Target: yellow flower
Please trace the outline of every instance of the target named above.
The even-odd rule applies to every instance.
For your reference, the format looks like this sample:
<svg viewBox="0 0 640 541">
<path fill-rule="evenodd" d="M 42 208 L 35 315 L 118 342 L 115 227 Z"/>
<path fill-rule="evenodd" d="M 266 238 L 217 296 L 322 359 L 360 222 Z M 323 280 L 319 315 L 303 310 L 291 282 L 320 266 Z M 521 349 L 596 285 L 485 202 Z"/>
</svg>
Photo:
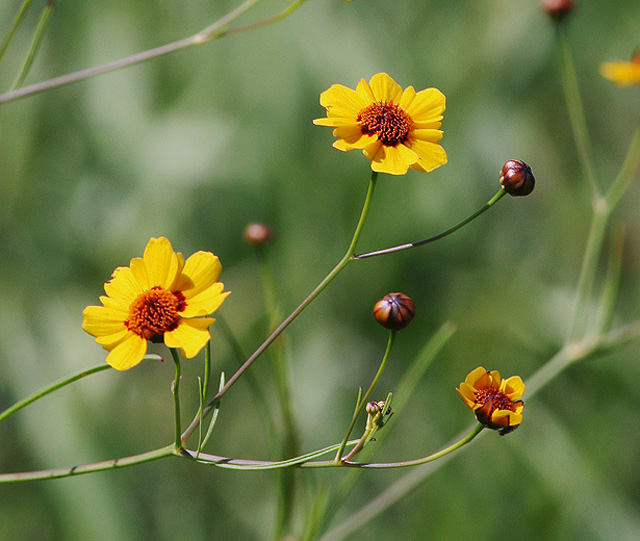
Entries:
<svg viewBox="0 0 640 541">
<path fill-rule="evenodd" d="M 138 364 L 143 358 L 147 350 L 147 340 L 162 341 L 170 348 L 179 348 L 184 357 L 191 358 L 198 354 L 210 338 L 208 328 L 216 319 L 206 317 L 219 307 L 230 292 L 223 292 L 224 285 L 217 281 L 221 271 L 221 265 L 217 257 L 211 253 L 201 251 L 194 254 L 185 261 L 182 254 L 174 252 L 170 243 L 165 237 L 151 238 L 145 249 L 143 258 L 132 258 L 129 267 L 118 267 L 104 287 L 107 295 L 99 297 L 104 306 L 88 306 L 83 313 L 83 329 L 89 334 L 96 337 L 96 342 L 110 352 L 105 361 L 118 370 L 126 370 Z"/>
<path fill-rule="evenodd" d="M 600 70 L 601 75 L 610 80 L 619 86 L 628 86 L 634 84 L 640 84 L 640 53 L 633 56 L 630 62 L 621 61 L 606 63 L 601 63 Z"/>
<path fill-rule="evenodd" d="M 405 175 L 409 168 L 424 172 L 431 171 L 447 162 L 446 151 L 437 143 L 442 139 L 441 122 L 445 108 L 445 97 L 438 89 L 430 88 L 417 92 L 410 86 L 403 90 L 387 73 L 379 73 L 371 78 L 369 84 L 362 78 L 355 90 L 336 83 L 320 95 L 320 104 L 327 109 L 327 118 L 315 119 L 314 124 L 336 128 L 332 133 L 337 139 L 332 146 L 343 151 L 359 149 L 370 159 L 373 171 L 397 175 Z"/>
<path fill-rule="evenodd" d="M 525 386 L 520 376 L 513 376 L 505 380 L 501 379 L 498 371 L 488 371 L 483 367 L 478 367 L 469 374 L 457 390 L 467 407 L 474 411 L 479 422 L 489 428 L 497 430 L 503 435 L 516 429 L 522 421 L 522 412 L 524 408 L 524 402 L 519 398 L 524 394 Z"/>
</svg>

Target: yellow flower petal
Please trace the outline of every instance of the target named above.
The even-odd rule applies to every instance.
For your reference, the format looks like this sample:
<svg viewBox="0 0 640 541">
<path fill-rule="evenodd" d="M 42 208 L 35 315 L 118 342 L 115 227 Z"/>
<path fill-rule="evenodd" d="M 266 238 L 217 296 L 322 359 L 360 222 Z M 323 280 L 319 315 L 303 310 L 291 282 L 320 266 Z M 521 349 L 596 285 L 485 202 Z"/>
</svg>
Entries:
<svg viewBox="0 0 640 541">
<path fill-rule="evenodd" d="M 380 73 L 373 76 L 370 81 L 369 86 L 370 86 L 376 101 L 399 103 L 403 93 L 402 89 L 390 76 L 385 73 Z"/>
<path fill-rule="evenodd" d="M 185 263 L 182 272 L 175 285 L 175 289 L 182 292 L 186 300 L 188 300 L 217 282 L 222 268 L 218 258 L 210 252 L 199 251 L 188 258 Z"/>
<path fill-rule="evenodd" d="M 446 100 L 444 94 L 435 88 L 428 88 L 417 93 L 411 103 L 406 110 L 409 115 L 414 119 L 414 122 L 438 122 L 442 120 L 446 104 Z"/>
<path fill-rule="evenodd" d="M 433 142 L 418 140 L 414 140 L 411 144 L 411 150 L 414 151 L 418 158 L 417 162 L 411 165 L 411 168 L 425 172 L 429 172 L 447 163 L 447 158 L 446 151 L 439 145 Z"/>
<path fill-rule="evenodd" d="M 145 249 L 143 258 L 145 263 L 150 285 L 152 287 L 158 286 L 169 290 L 177 277 L 179 261 L 177 255 L 173 250 L 170 242 L 164 237 L 158 238 L 151 238 Z"/>
<path fill-rule="evenodd" d="M 635 60 L 631 62 L 624 62 L 620 61 L 600 64 L 600 72 L 602 76 L 610 80 L 619 86 L 627 86 L 635 84 L 640 84 L 640 60 Z"/>
<path fill-rule="evenodd" d="M 218 309 L 225 299 L 231 293 L 228 291 L 223 293 L 224 284 L 220 283 L 215 283 L 207 289 L 201 292 L 197 295 L 188 300 L 187 305 L 182 313 L 182 318 L 189 318 L 206 316 Z"/>
<path fill-rule="evenodd" d="M 138 364 L 143 358 L 147 350 L 147 341 L 133 333 L 130 333 L 128 338 L 115 347 L 109 354 L 106 359 L 107 363 L 117 370 L 126 370 Z"/>
<path fill-rule="evenodd" d="M 104 289 L 108 297 L 117 303 L 122 309 L 126 311 L 131 303 L 144 290 L 137 282 L 132 273 L 130 268 L 126 267 L 117 267 L 112 275 L 112 279 L 104 285 Z"/>
<path fill-rule="evenodd" d="M 125 328 L 123 316 L 123 312 L 109 308 L 97 306 L 87 306 L 83 312 L 83 322 L 82 327 L 84 331 L 93 336 L 109 335 L 119 331 L 123 328 Z"/>
<path fill-rule="evenodd" d="M 512 401 L 516 401 L 518 399 L 522 397 L 525 391 L 525 385 L 522 380 L 519 376 L 513 376 L 501 382 L 500 390 L 506 394 Z"/>
<path fill-rule="evenodd" d="M 210 338 L 208 327 L 216 320 L 212 318 L 204 318 L 202 319 L 183 319 L 175 330 L 165 333 L 164 338 L 165 343 L 168 347 L 175 348 L 179 348 L 182 355 L 187 358 L 192 358 L 198 354 Z"/>
</svg>

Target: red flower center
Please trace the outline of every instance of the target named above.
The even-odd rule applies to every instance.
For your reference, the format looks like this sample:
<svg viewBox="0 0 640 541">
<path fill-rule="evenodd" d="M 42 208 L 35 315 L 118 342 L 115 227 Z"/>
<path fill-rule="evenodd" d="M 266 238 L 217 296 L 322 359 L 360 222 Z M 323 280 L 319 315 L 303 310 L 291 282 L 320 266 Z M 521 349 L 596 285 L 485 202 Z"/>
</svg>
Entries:
<svg viewBox="0 0 640 541">
<path fill-rule="evenodd" d="M 358 113 L 357 120 L 360 124 L 362 133 L 368 135 L 376 135 L 380 142 L 386 146 L 394 147 L 401 143 L 405 143 L 413 126 L 412 118 L 401 108 L 398 105 L 391 102 L 377 102 L 370 105 Z"/>
<path fill-rule="evenodd" d="M 507 395 L 495 388 L 488 388 L 479 390 L 475 394 L 475 400 L 476 404 L 484 405 L 491 399 L 491 410 L 489 415 L 497 410 L 502 410 L 517 411 L 514 403 Z"/>
<path fill-rule="evenodd" d="M 125 322 L 126 327 L 136 334 L 146 339 L 150 339 L 155 335 L 161 335 L 176 328 L 180 319 L 180 314 L 186 307 L 184 295 L 180 292 L 173 293 L 161 287 L 156 286 L 138 296 L 129 307 L 129 317 Z"/>
</svg>

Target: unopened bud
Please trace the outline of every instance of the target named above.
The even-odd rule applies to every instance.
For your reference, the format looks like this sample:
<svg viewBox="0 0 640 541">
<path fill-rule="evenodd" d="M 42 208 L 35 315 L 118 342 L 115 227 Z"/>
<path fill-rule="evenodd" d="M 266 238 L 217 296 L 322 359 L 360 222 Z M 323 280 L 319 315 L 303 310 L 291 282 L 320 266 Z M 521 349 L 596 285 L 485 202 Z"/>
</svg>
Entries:
<svg viewBox="0 0 640 541">
<path fill-rule="evenodd" d="M 562 20 L 573 11 L 574 7 L 574 0 L 543 0 L 542 8 L 549 16 L 558 21 Z"/>
<path fill-rule="evenodd" d="M 403 329 L 408 326 L 414 317 L 415 313 L 415 306 L 413 300 L 403 293 L 390 293 L 375 304 L 373 312 L 376 321 L 384 327 L 390 330 L 395 331 Z"/>
<path fill-rule="evenodd" d="M 506 192 L 513 196 L 525 196 L 529 194 L 533 191 L 535 184 L 535 178 L 529 166 L 524 162 L 520 160 L 509 160 L 503 166 L 500 177 L 500 183 Z"/>
<path fill-rule="evenodd" d="M 374 415 L 378 413 L 380 413 L 381 409 L 379 405 L 379 403 L 373 402 L 368 402 L 365 407 L 365 410 L 368 415 Z"/>
<path fill-rule="evenodd" d="M 267 243 L 273 238 L 273 230 L 267 225 L 259 223 L 251 223 L 244 228 L 244 237 L 247 242 L 252 245 L 262 245 Z"/>
</svg>

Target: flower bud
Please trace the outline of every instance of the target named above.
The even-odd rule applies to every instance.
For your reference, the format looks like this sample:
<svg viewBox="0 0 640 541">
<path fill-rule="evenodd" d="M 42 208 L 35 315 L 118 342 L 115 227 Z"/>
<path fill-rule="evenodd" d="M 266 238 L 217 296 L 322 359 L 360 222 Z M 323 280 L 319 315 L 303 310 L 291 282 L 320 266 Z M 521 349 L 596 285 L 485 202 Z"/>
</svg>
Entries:
<svg viewBox="0 0 640 541">
<path fill-rule="evenodd" d="M 273 230 L 267 225 L 259 223 L 251 223 L 244 228 L 244 239 L 250 244 L 256 246 L 266 244 L 271 241 L 273 234 Z"/>
<path fill-rule="evenodd" d="M 535 184 L 535 179 L 530 167 L 524 162 L 520 160 L 509 160 L 504 165 L 502 169 L 499 181 L 505 191 L 513 196 L 525 196 L 533 191 Z"/>
<path fill-rule="evenodd" d="M 549 16 L 558 21 L 562 20 L 573 11 L 574 7 L 574 0 L 543 0 L 542 8 Z"/>
<path fill-rule="evenodd" d="M 374 402 L 368 402 L 365 407 L 365 410 L 368 415 L 374 415 L 381 412 L 381 408 L 378 403 Z M 381 403 L 384 405 L 384 402 Z"/>
<path fill-rule="evenodd" d="M 376 321 L 384 327 L 390 330 L 395 331 L 403 329 L 409 325 L 415 314 L 415 306 L 413 300 L 403 293 L 390 293 L 375 304 L 373 312 Z"/>
</svg>

